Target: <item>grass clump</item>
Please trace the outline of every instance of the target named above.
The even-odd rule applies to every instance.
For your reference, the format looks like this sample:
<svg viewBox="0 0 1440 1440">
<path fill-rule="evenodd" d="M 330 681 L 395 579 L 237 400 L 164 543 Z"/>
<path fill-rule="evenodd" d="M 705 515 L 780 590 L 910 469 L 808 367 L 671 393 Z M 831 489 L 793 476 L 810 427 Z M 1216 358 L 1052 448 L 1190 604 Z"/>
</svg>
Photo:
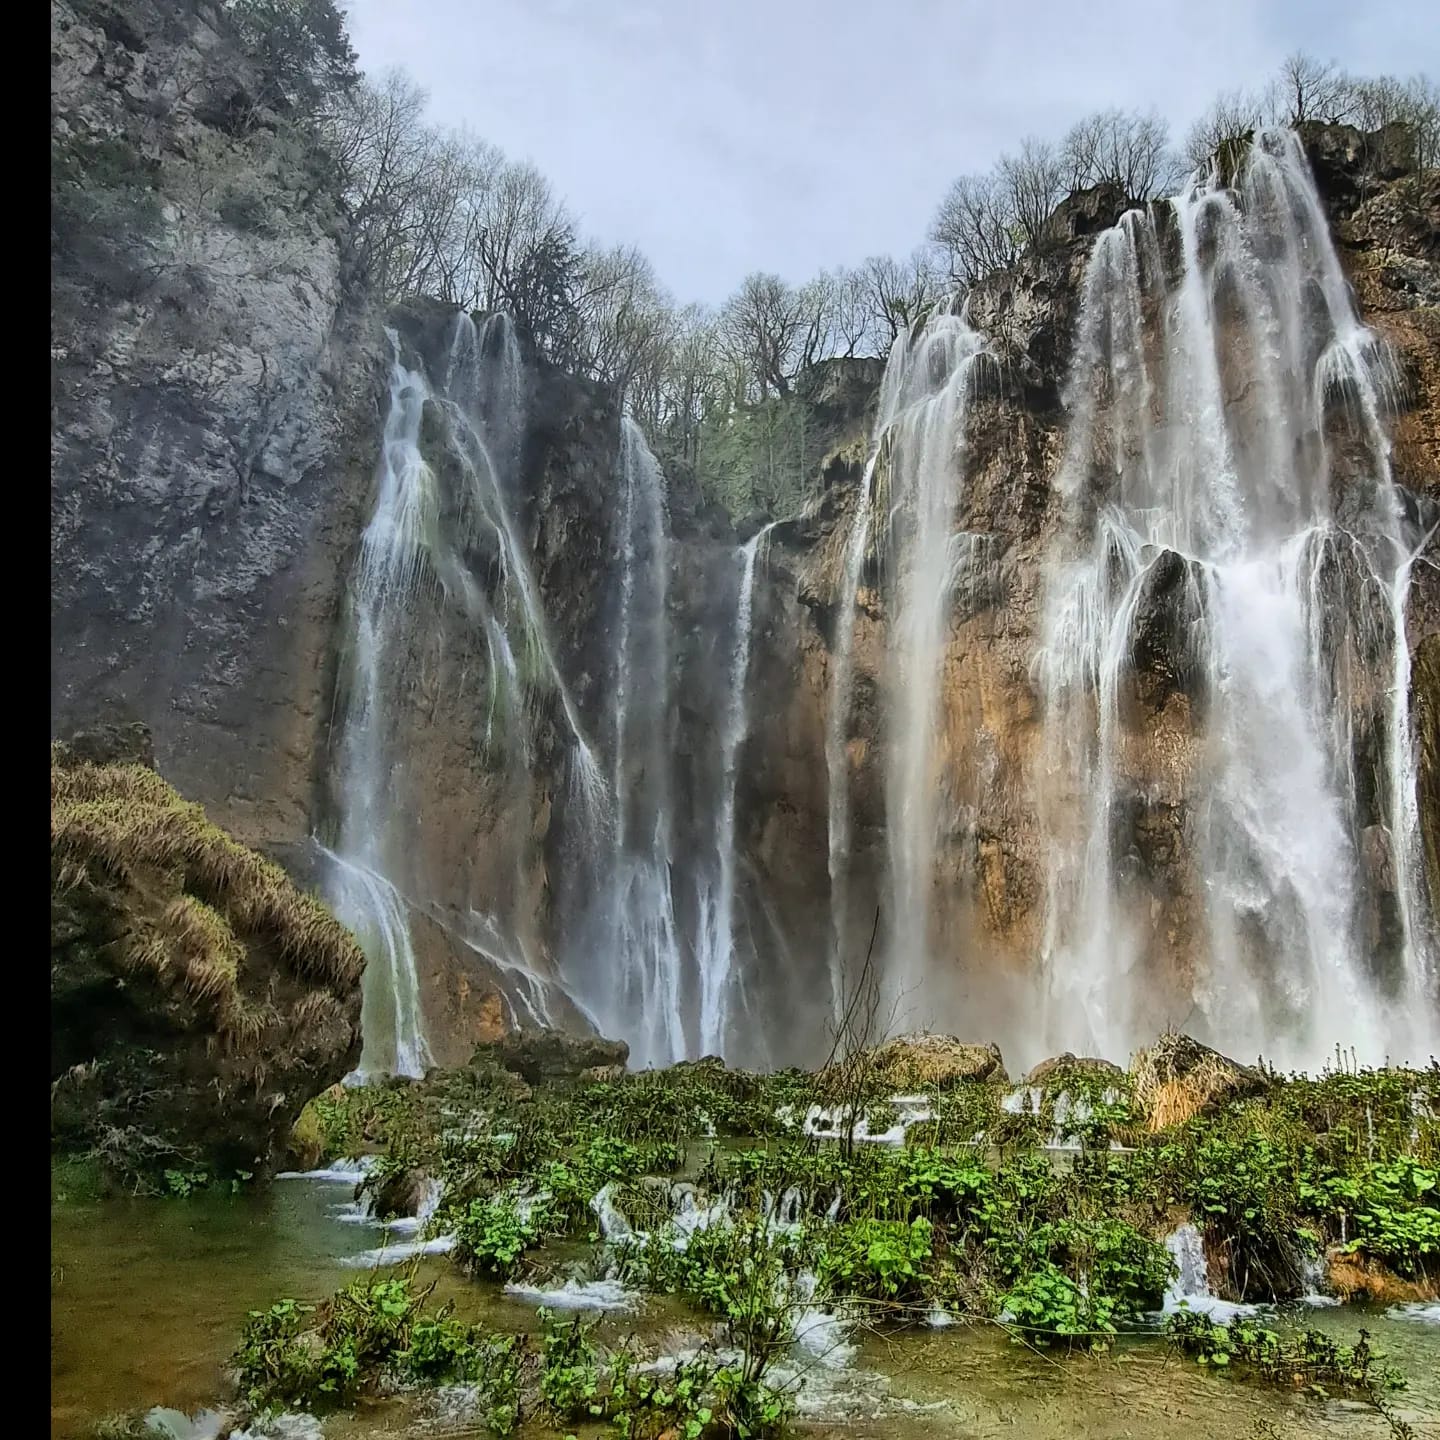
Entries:
<svg viewBox="0 0 1440 1440">
<path fill-rule="evenodd" d="M 120 964 L 184 986 L 194 995 L 220 1004 L 233 997 L 243 954 L 242 937 L 268 943 L 301 976 L 347 990 L 358 983 L 365 961 L 357 944 L 319 900 L 297 889 L 279 866 L 237 842 L 208 820 L 200 806 L 185 802 L 164 779 L 143 765 L 60 764 L 52 751 L 52 887 L 64 892 L 88 883 L 124 887 L 168 897 L 158 914 L 148 919 L 120 950 Z"/>
<path fill-rule="evenodd" d="M 1354 1345 L 1342 1343 L 1320 1331 L 1306 1330 L 1289 1337 L 1249 1319 L 1219 1322 L 1203 1314 L 1180 1311 L 1168 1317 L 1164 1331 L 1173 1348 L 1202 1364 L 1223 1371 L 1238 1366 L 1265 1383 L 1326 1394 L 1331 1391 L 1367 1396 L 1404 1387 L 1404 1378 L 1370 1344 L 1369 1332 L 1362 1329 Z"/>
</svg>

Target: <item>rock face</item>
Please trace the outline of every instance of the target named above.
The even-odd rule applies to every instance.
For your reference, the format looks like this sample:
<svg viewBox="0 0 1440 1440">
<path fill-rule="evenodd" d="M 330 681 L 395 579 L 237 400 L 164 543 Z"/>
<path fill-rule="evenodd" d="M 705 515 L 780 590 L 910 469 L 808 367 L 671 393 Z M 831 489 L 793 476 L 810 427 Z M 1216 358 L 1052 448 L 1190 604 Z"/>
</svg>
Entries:
<svg viewBox="0 0 1440 1440">
<path fill-rule="evenodd" d="M 134 755 L 137 736 L 131 731 L 110 756 L 94 732 L 75 746 L 52 747 L 52 1133 L 62 1149 L 90 1151 L 117 1176 L 153 1181 L 163 1169 L 225 1178 L 239 1172 L 264 1173 L 306 1101 L 349 1073 L 359 1056 L 360 979 L 365 959 L 353 939 L 317 901 L 297 890 L 278 867 L 230 838 Z"/>
<path fill-rule="evenodd" d="M 56 734 L 115 715 L 149 724 L 162 770 L 247 842 L 296 841 L 310 832 L 313 789 L 333 684 L 333 624 L 371 480 L 378 430 L 375 401 L 383 343 L 377 327 L 346 310 L 332 181 L 301 126 L 248 98 L 264 88 L 224 6 L 161 0 L 62 0 L 52 7 L 52 714 Z"/>
<path fill-rule="evenodd" d="M 471 1062 L 491 1061 L 533 1085 L 555 1080 L 579 1078 L 588 1071 L 604 1069 L 609 1079 L 617 1068 L 622 1074 L 630 1050 L 625 1042 L 592 1037 L 573 1037 L 552 1031 L 517 1030 L 496 1041 L 477 1047 Z"/>
</svg>

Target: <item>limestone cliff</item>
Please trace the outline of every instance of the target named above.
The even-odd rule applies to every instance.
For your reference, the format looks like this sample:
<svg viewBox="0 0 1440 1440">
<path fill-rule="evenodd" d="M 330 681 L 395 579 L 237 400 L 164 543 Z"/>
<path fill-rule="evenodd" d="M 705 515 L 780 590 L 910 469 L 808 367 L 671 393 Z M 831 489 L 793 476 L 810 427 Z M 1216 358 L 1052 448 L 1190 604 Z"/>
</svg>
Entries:
<svg viewBox="0 0 1440 1440">
<path fill-rule="evenodd" d="M 266 102 L 264 78 L 224 6 L 165 0 L 62 0 L 52 7 L 52 718 L 57 734 L 96 717 L 120 716 L 149 724 L 163 773 L 251 842 L 296 842 L 308 833 L 318 745 L 329 714 L 334 620 L 373 474 L 382 338 L 342 290 L 338 212 L 321 151 L 298 118 Z"/>
<path fill-rule="evenodd" d="M 600 943 L 622 886 L 613 867 L 618 815 L 663 788 L 666 821 L 642 878 L 667 896 L 656 924 L 692 971 L 716 936 L 715 901 L 732 887 L 741 1061 L 815 1060 L 827 1045 L 833 937 L 830 726 L 846 539 L 862 482 L 882 365 L 831 360 L 795 388 L 809 435 L 824 443 L 815 504 L 769 529 L 754 562 L 742 713 L 734 705 L 745 550 L 768 516 L 729 521 L 702 503 L 686 467 L 671 465 L 663 487 L 664 557 L 644 578 L 662 598 L 667 670 L 644 761 L 616 762 L 624 706 L 636 539 L 616 397 L 526 356 L 519 372 L 506 536 L 477 518 L 474 459 L 444 390 L 464 320 L 454 306 L 411 301 L 381 320 L 345 291 L 339 211 L 302 126 L 254 101 L 254 71 L 223 10 L 159 0 L 63 0 L 52 9 L 54 714 L 57 732 L 104 710 L 150 723 L 160 771 L 228 828 L 318 884 L 330 873 L 308 837 L 336 845 L 347 803 L 346 730 L 356 686 L 356 560 L 376 502 L 391 364 L 407 366 L 429 386 L 416 435 L 434 527 L 398 644 L 378 678 L 389 707 L 375 789 L 393 823 L 376 847 L 411 941 L 435 1059 L 454 1063 L 513 1024 L 544 1019 L 579 1030 L 625 957 Z M 965 406 L 965 484 L 952 520 L 968 556 L 942 646 L 933 958 L 958 976 L 953 1002 L 1024 1061 L 1025 977 L 1043 944 L 1052 849 L 1082 848 L 1085 795 L 1051 772 L 1037 665 L 1047 568 L 1070 523 L 1058 486 L 1070 417 L 1065 390 L 1094 240 L 1129 203 L 1105 187 L 1070 197 L 1049 221 L 1043 248 L 974 287 L 966 314 L 988 347 Z M 1140 596 L 1119 707 L 1119 778 L 1107 842 L 1150 958 L 1143 1030 L 1185 1021 L 1203 900 L 1190 781 L 1207 745 L 1205 699 L 1191 645 L 1197 584 L 1193 565 L 1174 550 L 1158 559 Z M 1402 136 L 1319 126 L 1303 136 L 1362 314 L 1394 347 L 1392 473 L 1422 532 L 1440 496 L 1440 178 L 1414 173 Z M 852 813 L 844 926 L 862 949 L 888 888 L 886 662 L 896 640 L 881 558 L 872 545 L 862 567 L 849 704 L 838 735 Z M 1378 800 L 1386 695 L 1370 675 L 1346 692 L 1361 805 L 1365 935 L 1378 954 L 1396 946 L 1394 859 Z M 1415 565 L 1408 612 L 1430 888 L 1440 885 L 1435 637 L 1440 628 L 1440 583 L 1428 553 Z M 1365 602 L 1352 558 L 1337 550 L 1323 578 L 1349 613 Z M 1224 365 L 1225 404 L 1254 411 L 1244 355 Z M 1176 267 L 1178 238 L 1158 206 L 1152 217 L 1163 266 Z M 1334 642 L 1348 674 L 1365 672 L 1359 638 Z M 1337 423 L 1332 436 L 1342 477 L 1356 464 Z M 611 813 L 592 810 L 598 773 Z"/>
</svg>

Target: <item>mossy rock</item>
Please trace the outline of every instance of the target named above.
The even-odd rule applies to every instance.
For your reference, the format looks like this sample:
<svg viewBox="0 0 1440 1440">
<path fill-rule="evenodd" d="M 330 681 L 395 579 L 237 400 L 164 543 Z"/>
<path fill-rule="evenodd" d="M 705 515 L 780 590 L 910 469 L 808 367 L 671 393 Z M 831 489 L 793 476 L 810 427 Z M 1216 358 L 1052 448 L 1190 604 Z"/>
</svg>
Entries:
<svg viewBox="0 0 1440 1440">
<path fill-rule="evenodd" d="M 1137 1052 L 1130 1068 L 1135 1097 L 1145 1115 L 1149 1130 L 1155 1131 L 1183 1123 L 1198 1114 L 1211 1113 L 1230 1101 L 1262 1093 L 1271 1083 L 1263 1071 L 1235 1061 L 1182 1033 L 1169 1031 L 1161 1035 L 1152 1047 Z"/>
<path fill-rule="evenodd" d="M 471 1065 L 482 1067 L 493 1065 L 518 1076 L 530 1085 L 565 1080 L 574 1080 L 599 1067 L 625 1066 L 629 1052 L 627 1042 L 595 1036 L 576 1037 L 552 1030 L 519 1029 L 497 1040 L 481 1043 L 472 1054 Z"/>
<path fill-rule="evenodd" d="M 52 749 L 52 1140 L 58 1150 L 94 1153 L 112 1173 L 144 1183 L 171 1169 L 202 1169 L 218 1178 L 268 1171 L 307 1100 L 337 1081 L 358 1061 L 362 951 L 319 900 L 298 890 L 277 865 L 229 837 L 145 763 L 149 741 L 131 729 L 115 732 L 109 752 L 99 731 Z"/>
<path fill-rule="evenodd" d="M 876 1048 L 871 1055 L 871 1072 L 876 1083 L 897 1092 L 942 1090 L 957 1085 L 1007 1079 L 999 1046 L 992 1044 L 969 1044 L 949 1035 L 918 1032 L 895 1038 Z"/>
</svg>

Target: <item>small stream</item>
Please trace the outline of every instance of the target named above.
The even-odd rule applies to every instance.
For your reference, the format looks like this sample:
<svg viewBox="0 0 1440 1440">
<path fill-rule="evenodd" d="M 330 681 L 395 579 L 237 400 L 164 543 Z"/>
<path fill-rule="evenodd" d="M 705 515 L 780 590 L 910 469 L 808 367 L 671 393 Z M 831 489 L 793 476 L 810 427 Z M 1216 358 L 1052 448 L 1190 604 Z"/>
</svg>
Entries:
<svg viewBox="0 0 1440 1440">
<path fill-rule="evenodd" d="M 318 1302 L 357 1275 L 356 1260 L 388 1240 L 398 1246 L 413 1238 L 361 1218 L 351 1200 L 352 1182 L 306 1178 L 280 1181 L 257 1195 L 86 1203 L 62 1200 L 52 1206 L 52 1437 L 83 1440 L 97 1419 L 161 1404 L 191 1414 L 225 1400 L 225 1365 L 247 1313 L 285 1295 Z M 1279 1394 L 1208 1372 L 1174 1356 L 1156 1336 L 1125 1336 L 1109 1356 L 1061 1356 L 1015 1344 L 996 1326 L 949 1325 L 853 1335 L 842 1365 L 832 1356 L 799 1362 L 799 1432 L 815 1437 L 890 1440 L 1259 1440 L 1263 1437 L 1352 1436 L 1386 1440 L 1392 1433 L 1380 1417 L 1358 1404 Z M 1440 1307 L 1405 1316 L 1337 1307 L 1305 1308 L 1277 1317 L 1280 1324 L 1302 1323 L 1353 1338 L 1362 1324 L 1410 1382 L 1392 1406 L 1422 1440 L 1440 1440 Z M 437 1298 L 454 1298 L 461 1314 L 503 1331 L 532 1327 L 538 1296 L 467 1281 L 442 1255 L 419 1259 L 421 1276 L 437 1280 Z M 324 1421 L 325 1440 L 484 1434 L 431 1414 L 432 1406 L 400 1403 Z M 602 1335 L 612 1344 L 632 1332 L 663 1351 L 699 1327 L 681 1304 L 645 1297 L 634 1311 L 618 1308 L 602 1318 Z M 561 1261 L 584 1248 L 572 1246 L 545 1258 Z M 606 1299 L 604 1284 L 585 1292 Z"/>
</svg>

